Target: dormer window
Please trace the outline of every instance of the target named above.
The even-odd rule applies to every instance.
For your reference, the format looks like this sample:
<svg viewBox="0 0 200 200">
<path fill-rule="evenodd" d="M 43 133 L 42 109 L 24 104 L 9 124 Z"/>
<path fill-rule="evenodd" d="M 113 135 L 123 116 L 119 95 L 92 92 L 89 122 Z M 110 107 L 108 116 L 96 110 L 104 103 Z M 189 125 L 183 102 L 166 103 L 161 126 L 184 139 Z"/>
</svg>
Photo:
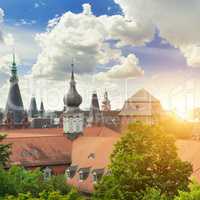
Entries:
<svg viewBox="0 0 200 200">
<path fill-rule="evenodd" d="M 84 180 L 84 176 L 83 171 L 80 171 L 79 174 L 79 180 L 82 181 Z"/>
<path fill-rule="evenodd" d="M 92 175 L 93 183 L 97 183 L 98 179 L 97 174 L 94 172 Z"/>
<path fill-rule="evenodd" d="M 79 180 L 82 181 L 86 180 L 88 178 L 90 171 L 90 167 L 86 168 L 80 168 L 78 172 L 79 172 Z"/>
<path fill-rule="evenodd" d="M 67 168 L 65 172 L 66 178 L 73 178 L 76 173 L 78 166 L 74 166 L 76 165 L 73 166 L 69 166 L 71 167 Z"/>
<path fill-rule="evenodd" d="M 98 180 L 99 182 L 102 177 L 104 173 L 104 169 L 94 169 L 92 172 L 92 177 L 94 185 L 96 183 L 98 183 Z"/>
<path fill-rule="evenodd" d="M 48 167 L 46 167 L 43 171 L 44 180 L 48 180 L 51 176 L 52 172 L 52 171 L 53 170 Z"/>
<path fill-rule="evenodd" d="M 88 159 L 95 159 L 95 154 L 93 153 L 91 153 L 88 155 Z"/>
</svg>

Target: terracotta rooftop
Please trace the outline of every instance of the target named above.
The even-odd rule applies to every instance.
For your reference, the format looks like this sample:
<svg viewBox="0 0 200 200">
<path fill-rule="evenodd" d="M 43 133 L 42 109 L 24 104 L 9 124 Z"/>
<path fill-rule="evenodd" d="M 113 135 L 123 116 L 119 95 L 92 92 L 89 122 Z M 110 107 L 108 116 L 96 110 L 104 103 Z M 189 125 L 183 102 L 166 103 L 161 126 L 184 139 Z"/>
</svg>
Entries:
<svg viewBox="0 0 200 200">
<path fill-rule="evenodd" d="M 62 165 L 70 164 L 71 162 L 71 158 L 72 142 L 65 137 L 63 136 L 46 137 L 40 136 L 37 136 L 33 137 L 12 137 L 4 139 L 3 143 L 7 143 L 12 144 L 12 153 L 10 157 L 10 164 L 21 165 L 27 167 L 35 167 L 53 165 L 59 165 L 64 164 Z"/>
<path fill-rule="evenodd" d="M 45 128 L 43 129 L 18 129 L 1 131 L 0 134 L 5 134 L 8 136 L 2 141 L 5 143 L 12 143 L 12 154 L 10 158 L 10 164 L 14 164 L 21 165 L 29 167 L 36 166 L 50 165 L 63 164 L 71 164 L 72 148 L 72 144 L 73 142 L 68 139 L 63 133 L 63 128 Z M 90 141 L 89 137 L 93 137 L 95 141 L 95 139 L 103 137 L 118 137 L 118 133 L 108 128 L 104 127 L 89 127 L 85 129 L 84 134 L 81 138 L 86 138 Z M 79 139 L 74 142 L 76 146 L 76 144 Z"/>
<path fill-rule="evenodd" d="M 93 191 L 94 187 L 94 185 L 91 172 L 98 169 L 99 170 L 104 169 L 104 174 L 106 171 L 106 169 L 109 163 L 111 153 L 112 153 L 114 146 L 114 144 L 118 141 L 119 137 L 79 137 L 78 139 L 74 141 L 72 151 L 72 166 L 78 166 L 78 169 L 74 177 L 70 179 L 68 179 L 68 184 L 72 185 L 78 188 L 80 191 L 89 193 Z M 90 170 L 89 176 L 84 181 L 80 181 L 79 179 L 79 175 L 78 170 L 81 168 L 89 168 Z"/>
<path fill-rule="evenodd" d="M 95 127 L 89 127 L 85 128 L 83 136 L 84 135 L 86 137 L 98 137 L 96 136 L 103 137 L 118 137 L 119 135 L 119 133 L 113 130 L 106 127 L 101 126 L 97 126 Z"/>
<path fill-rule="evenodd" d="M 200 159 L 199 155 L 200 149 L 200 141 L 188 140 L 178 140 L 176 143 L 176 145 L 178 149 L 178 153 L 181 159 L 185 161 L 187 161 L 191 163 L 193 167 L 193 172 L 192 176 L 194 176 L 199 183 L 200 181 Z"/>
<path fill-rule="evenodd" d="M 1 129 L 0 134 L 6 134 L 7 136 L 7 138 L 30 137 L 37 137 L 54 136 L 63 136 L 63 129 L 61 128 L 45 128 L 41 129 L 18 129 L 2 130 Z"/>
</svg>

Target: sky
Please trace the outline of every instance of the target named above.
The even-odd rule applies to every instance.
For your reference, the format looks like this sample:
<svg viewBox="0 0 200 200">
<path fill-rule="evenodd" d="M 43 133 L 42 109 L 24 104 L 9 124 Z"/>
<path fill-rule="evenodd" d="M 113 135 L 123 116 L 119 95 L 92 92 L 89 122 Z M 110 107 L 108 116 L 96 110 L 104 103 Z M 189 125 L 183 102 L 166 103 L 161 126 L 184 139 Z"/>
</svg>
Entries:
<svg viewBox="0 0 200 200">
<path fill-rule="evenodd" d="M 184 117 L 194 107 L 200 106 L 200 29 L 199 25 L 200 15 L 200 0 L 148 0 L 103 0 L 99 1 L 93 0 L 0 0 L 0 94 L 1 98 L 0 107 L 5 107 L 9 87 L 10 65 L 12 61 L 12 53 L 15 52 L 18 66 L 19 83 L 25 108 L 29 107 L 31 96 L 36 96 L 38 106 L 42 99 L 47 110 L 63 109 L 63 96 L 67 92 L 69 84 L 70 64 L 74 60 L 78 92 L 83 96 L 82 108 L 89 108 L 92 92 L 96 91 L 101 102 L 105 90 L 107 90 L 113 109 L 121 109 L 124 101 L 138 90 L 144 88 L 160 99 L 164 109 L 173 110 Z"/>
</svg>

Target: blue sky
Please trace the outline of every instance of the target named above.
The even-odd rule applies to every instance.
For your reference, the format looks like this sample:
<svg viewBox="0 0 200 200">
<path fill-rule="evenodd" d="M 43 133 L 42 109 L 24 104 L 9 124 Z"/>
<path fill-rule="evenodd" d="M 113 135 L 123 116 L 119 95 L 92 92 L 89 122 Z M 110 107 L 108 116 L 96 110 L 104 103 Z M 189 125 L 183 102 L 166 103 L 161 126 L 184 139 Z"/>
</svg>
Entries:
<svg viewBox="0 0 200 200">
<path fill-rule="evenodd" d="M 119 15 L 128 16 L 131 14 L 122 10 L 128 1 L 122 0 L 117 0 L 123 3 L 120 5 L 116 4 L 113 0 L 103 0 L 99 1 L 95 0 L 17 0 L 0 0 L 0 8 L 4 9 L 5 17 L 4 15 L 3 32 L 6 33 L 10 33 L 15 37 L 16 54 L 20 56 L 19 73 L 23 80 L 25 75 L 31 75 L 32 67 L 37 61 L 40 54 L 43 50 L 40 49 L 41 42 L 36 42 L 35 38 L 37 34 L 44 33 L 46 32 L 49 20 L 60 16 L 69 11 L 73 13 L 81 13 L 83 9 L 82 6 L 85 3 L 92 5 L 92 13 L 96 16 L 109 15 L 107 16 Z M 177 24 L 169 23 L 167 25 L 171 24 L 172 27 L 163 28 L 166 18 L 162 21 L 152 19 L 152 21 L 155 20 L 156 29 L 153 39 L 148 42 L 141 45 L 131 45 L 130 43 L 120 48 L 122 53 L 121 57 L 127 58 L 129 54 L 134 54 L 139 61 L 139 65 L 144 72 L 144 76 L 138 78 L 128 79 L 135 87 L 129 91 L 127 96 L 130 96 L 133 92 L 142 87 L 146 88 L 156 95 L 165 105 L 166 103 L 167 93 L 172 90 L 178 85 L 183 85 L 186 81 L 197 81 L 200 74 L 200 71 L 198 67 L 195 68 L 188 66 L 187 61 L 191 59 L 191 55 L 187 51 L 183 53 L 181 44 L 176 42 L 173 37 L 169 37 L 170 34 L 165 32 L 168 30 L 173 30 L 172 33 L 177 33 L 171 28 L 176 28 Z M 118 62 L 112 60 L 105 65 L 98 64 L 94 72 L 104 72 Z M 12 48 L 1 48 L 0 56 L 12 52 Z M 123 81 L 111 81 L 106 85 L 122 85 Z M 146 13 L 150 12 L 152 8 L 145 10 L 139 10 L 139 12 L 142 16 L 146 17 Z M 3 83 L 9 77 L 2 74 L 0 76 L 0 83 Z M 128 9 L 135 9 L 136 13 L 138 12 L 133 6 L 132 2 L 129 2 Z M 175 11 L 175 15 L 177 12 L 177 19 L 179 19 L 179 10 L 180 5 Z M 178 34 L 176 39 L 183 36 L 176 30 Z M 179 30 L 177 26 L 178 31 L 183 29 L 186 27 L 181 27 Z M 188 14 L 188 19 L 190 16 L 189 11 L 186 15 Z M 176 14 L 174 20 L 176 23 Z M 196 0 L 192 0 L 193 4 Z M 174 16 L 172 12 L 170 16 Z M 112 90 L 111 92 L 111 99 L 112 97 Z M 50 73 L 53 74 L 54 70 Z M 152 0 L 148 2 L 154 2 Z M 108 44 L 112 46 L 112 43 Z M 176 104 L 179 104 L 177 100 Z M 140 2 L 145 2 L 141 0 Z M 173 11 L 173 6 L 171 10 Z M 172 107 L 177 105 L 172 105 Z"/>
<path fill-rule="evenodd" d="M 82 4 L 87 3 L 91 3 L 93 10 L 93 12 L 96 16 L 105 15 L 103 14 L 110 15 L 122 14 L 121 8 L 115 3 L 111 0 L 95 1 L 97 0 L 84 0 L 80 1 L 76 0 L 59 0 L 59 4 L 57 0 L 20 0 L 0 0 L 0 7 L 4 10 L 5 14 L 5 24 L 9 25 L 14 26 L 19 23 L 21 28 L 32 30 L 36 32 L 40 32 L 45 31 L 48 21 L 58 15 L 59 16 L 68 11 L 76 13 L 80 13 L 82 10 Z M 131 47 L 125 48 L 123 52 L 125 55 L 131 52 L 133 52 L 137 55 L 140 60 L 140 63 L 147 73 L 153 73 L 156 71 L 163 71 L 167 70 L 169 72 L 170 70 L 175 71 L 180 69 L 187 68 L 186 60 L 180 53 L 178 49 L 174 49 L 172 46 L 167 43 L 162 43 L 163 39 L 159 37 L 159 33 L 157 33 L 154 38 L 151 42 L 147 44 L 145 48 L 141 47 Z M 21 73 L 26 73 L 28 68 L 24 68 Z M 158 49 L 163 49 L 163 53 L 156 50 Z M 173 68 L 166 67 L 173 65 Z M 169 55 L 165 51 L 169 50 Z M 34 64 L 34 59 L 32 61 Z M 154 53 L 157 51 L 158 53 Z"/>
<path fill-rule="evenodd" d="M 82 10 L 82 4 L 86 3 L 90 3 L 93 7 L 93 11 L 95 15 L 99 16 L 104 14 L 111 15 L 119 13 L 121 13 L 121 11 L 120 7 L 111 0 L 98 1 L 96 0 L 83 0 L 79 1 L 77 0 L 73 1 L 69 0 L 59 0 L 59 4 L 57 0 L 24 0 L 1 0 L 0 3 L 1 8 L 3 8 L 6 14 L 6 23 L 12 24 L 22 19 L 26 20 L 28 22 L 33 20 L 36 21 L 36 25 L 35 23 L 32 28 L 36 28 L 40 30 L 43 30 L 46 26 L 48 21 L 53 18 L 57 15 L 61 15 L 66 12 L 69 11 L 76 13 L 80 13 Z"/>
</svg>

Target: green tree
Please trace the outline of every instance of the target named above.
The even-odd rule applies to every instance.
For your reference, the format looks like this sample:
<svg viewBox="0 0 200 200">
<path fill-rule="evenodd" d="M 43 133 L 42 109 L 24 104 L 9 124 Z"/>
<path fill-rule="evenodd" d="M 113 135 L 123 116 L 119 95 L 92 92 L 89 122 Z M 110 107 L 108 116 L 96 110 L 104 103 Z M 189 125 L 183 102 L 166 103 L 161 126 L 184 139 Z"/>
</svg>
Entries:
<svg viewBox="0 0 200 200">
<path fill-rule="evenodd" d="M 0 166 L 6 167 L 5 166 L 7 162 L 8 162 L 11 151 L 10 149 L 11 145 L 12 144 L 4 144 L 3 145 L 2 140 L 5 139 L 6 135 L 1 135 L 0 133 Z"/>
<path fill-rule="evenodd" d="M 167 197 L 172 197 L 178 193 L 178 189 L 184 191 L 188 189 L 189 178 L 192 171 L 192 167 L 188 162 L 184 162 L 179 159 L 176 151 L 175 140 L 161 129 L 159 126 L 150 126 L 139 123 L 130 124 L 127 131 L 121 139 L 116 145 L 111 157 L 111 163 L 109 167 L 110 173 L 104 177 L 97 187 L 94 195 L 94 199 L 109 200 L 107 199 L 124 200 L 129 200 L 142 199 L 141 193 L 142 194 L 149 188 L 154 188 L 160 191 L 161 194 L 166 194 Z"/>
<path fill-rule="evenodd" d="M 66 184 L 66 180 L 64 176 L 65 175 L 53 176 L 47 180 L 45 180 L 44 181 L 42 172 L 38 169 L 32 170 L 34 171 L 29 171 L 21 167 L 16 166 L 12 166 L 9 170 L 5 170 L 2 168 L 0 168 L 0 196 L 12 195 L 16 196 L 20 193 L 25 194 L 29 193 L 34 197 L 38 197 L 39 193 L 43 192 L 43 191 L 48 193 L 52 192 L 57 191 L 62 195 L 67 194 L 71 192 L 71 187 L 70 187 Z"/>
<path fill-rule="evenodd" d="M 71 187 L 66 184 L 66 177 L 63 175 L 59 175 L 57 176 L 53 176 L 49 179 L 45 181 L 44 182 L 42 189 L 46 191 L 59 191 L 62 195 L 67 194 L 70 192 L 71 188 Z"/>
<path fill-rule="evenodd" d="M 194 182 L 191 184 L 190 185 L 190 190 L 189 192 L 181 191 L 178 193 L 180 194 L 176 196 L 174 200 L 200 200 L 200 185 Z"/>
<path fill-rule="evenodd" d="M 84 199 L 77 191 L 73 189 L 68 195 L 64 195 L 60 194 L 61 193 L 57 191 L 47 192 L 46 191 L 41 193 L 40 194 L 38 198 L 33 197 L 31 194 L 32 193 L 20 194 L 16 197 L 14 196 L 8 196 L 1 200 L 84 200 Z"/>
</svg>

